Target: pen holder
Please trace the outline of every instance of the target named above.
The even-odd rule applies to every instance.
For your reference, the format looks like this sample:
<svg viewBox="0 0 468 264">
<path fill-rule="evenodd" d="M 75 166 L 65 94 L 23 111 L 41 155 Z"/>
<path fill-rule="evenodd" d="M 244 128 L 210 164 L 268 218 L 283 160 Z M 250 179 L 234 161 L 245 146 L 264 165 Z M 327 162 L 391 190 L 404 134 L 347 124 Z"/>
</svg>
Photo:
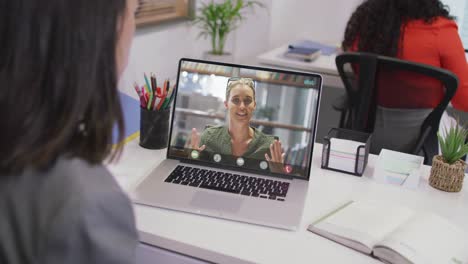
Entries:
<svg viewBox="0 0 468 264">
<path fill-rule="evenodd" d="M 336 128 L 332 128 L 324 139 L 325 142 L 322 151 L 322 155 L 321 168 L 342 172 L 358 176 L 362 176 L 367 164 L 371 140 L 371 134 L 351 130 Z"/>
<path fill-rule="evenodd" d="M 150 149 L 161 149 L 167 147 L 168 139 L 169 118 L 170 114 L 170 107 L 160 111 L 154 110 L 148 110 L 144 108 L 140 108 L 140 141 L 139 145 L 145 148 Z"/>
</svg>

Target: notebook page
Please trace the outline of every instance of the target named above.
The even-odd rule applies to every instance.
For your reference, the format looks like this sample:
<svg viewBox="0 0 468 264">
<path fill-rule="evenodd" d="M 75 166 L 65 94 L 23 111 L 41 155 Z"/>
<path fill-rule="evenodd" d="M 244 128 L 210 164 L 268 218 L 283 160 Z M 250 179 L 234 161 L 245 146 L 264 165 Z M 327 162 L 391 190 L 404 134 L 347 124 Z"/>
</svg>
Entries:
<svg viewBox="0 0 468 264">
<path fill-rule="evenodd" d="M 387 235 L 393 231 L 401 224 L 407 221 L 413 214 L 410 209 L 403 207 L 386 204 L 378 202 L 373 202 L 355 201 L 342 209 L 319 222 L 313 226 L 318 229 L 352 240 L 357 241 L 371 248 L 380 241 Z"/>
<path fill-rule="evenodd" d="M 409 220 L 394 231 L 380 243 L 376 247 L 374 254 L 379 257 L 378 248 L 381 246 L 389 248 L 397 252 L 408 260 L 413 263 L 442 264 L 459 264 L 468 263 L 468 234 L 466 230 L 462 230 L 445 219 L 434 214 L 426 213 L 419 214 Z"/>
</svg>

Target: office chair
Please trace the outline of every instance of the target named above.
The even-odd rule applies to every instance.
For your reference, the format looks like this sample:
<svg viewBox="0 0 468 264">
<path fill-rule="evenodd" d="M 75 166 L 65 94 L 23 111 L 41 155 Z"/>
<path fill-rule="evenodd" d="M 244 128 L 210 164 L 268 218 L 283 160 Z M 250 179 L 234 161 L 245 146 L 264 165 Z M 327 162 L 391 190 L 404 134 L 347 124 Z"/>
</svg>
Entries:
<svg viewBox="0 0 468 264">
<path fill-rule="evenodd" d="M 456 91 L 458 84 L 458 79 L 454 74 L 446 70 L 431 66 L 368 53 L 352 52 L 346 52 L 336 56 L 336 63 L 338 71 L 346 89 L 346 96 L 337 99 L 333 104 L 334 109 L 341 112 L 339 127 L 370 133 L 374 133 L 370 153 L 379 154 L 382 148 L 418 155 L 424 154 L 425 164 L 431 164 L 433 156 L 438 154 L 438 146 L 437 133 L 441 117 L 446 108 Z M 420 106 L 424 101 L 424 91 L 425 87 L 421 87 L 421 79 L 426 83 L 430 81 L 437 86 L 441 84 L 444 88 L 442 99 L 435 108 L 425 108 Z M 391 107 L 381 105 L 378 101 L 379 96 L 386 96 L 389 92 L 413 94 L 407 98 L 416 98 L 414 103 L 405 98 L 400 98 L 403 103 L 395 102 L 399 106 Z"/>
</svg>

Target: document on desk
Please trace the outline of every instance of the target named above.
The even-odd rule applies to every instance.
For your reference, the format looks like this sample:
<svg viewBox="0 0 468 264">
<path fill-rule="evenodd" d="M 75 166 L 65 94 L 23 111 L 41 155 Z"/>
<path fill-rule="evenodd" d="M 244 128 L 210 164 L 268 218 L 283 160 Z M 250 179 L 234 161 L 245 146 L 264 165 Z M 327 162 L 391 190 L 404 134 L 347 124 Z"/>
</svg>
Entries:
<svg viewBox="0 0 468 264">
<path fill-rule="evenodd" d="M 401 186 L 412 189 L 418 188 L 424 158 L 420 156 L 384 149 L 382 149 L 379 155 L 374 172 L 373 177 L 377 182 Z"/>
<path fill-rule="evenodd" d="M 319 43 L 314 41 L 308 40 L 301 40 L 295 42 L 288 45 L 288 50 L 292 51 L 296 51 L 300 52 L 300 51 L 304 52 L 309 51 L 318 50 L 320 51 L 322 55 L 328 56 L 333 54 L 337 52 L 337 47 L 335 46 L 327 45 Z"/>
</svg>

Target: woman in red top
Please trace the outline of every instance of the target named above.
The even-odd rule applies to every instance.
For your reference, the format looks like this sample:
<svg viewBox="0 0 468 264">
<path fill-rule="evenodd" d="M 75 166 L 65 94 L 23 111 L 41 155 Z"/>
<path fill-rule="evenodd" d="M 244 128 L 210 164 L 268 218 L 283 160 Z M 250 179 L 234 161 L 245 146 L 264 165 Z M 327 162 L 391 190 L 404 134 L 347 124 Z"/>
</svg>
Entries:
<svg viewBox="0 0 468 264">
<path fill-rule="evenodd" d="M 468 111 L 468 68 L 463 47 L 458 32 L 457 25 L 439 0 L 367 0 L 358 7 L 352 15 L 347 25 L 342 45 L 344 50 L 369 52 L 415 62 L 432 65 L 446 69 L 454 73 L 459 78 L 459 85 L 456 93 L 451 102 L 454 108 L 464 111 Z M 420 78 L 416 80 L 424 85 L 418 85 L 419 89 L 407 89 L 395 86 L 379 89 L 377 99 L 380 105 L 397 108 L 434 108 L 442 98 L 443 92 L 441 84 L 430 79 Z"/>
</svg>

